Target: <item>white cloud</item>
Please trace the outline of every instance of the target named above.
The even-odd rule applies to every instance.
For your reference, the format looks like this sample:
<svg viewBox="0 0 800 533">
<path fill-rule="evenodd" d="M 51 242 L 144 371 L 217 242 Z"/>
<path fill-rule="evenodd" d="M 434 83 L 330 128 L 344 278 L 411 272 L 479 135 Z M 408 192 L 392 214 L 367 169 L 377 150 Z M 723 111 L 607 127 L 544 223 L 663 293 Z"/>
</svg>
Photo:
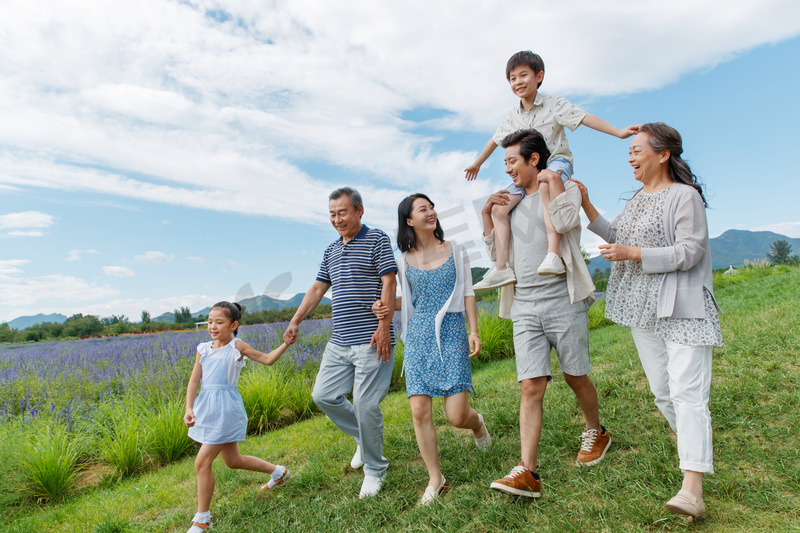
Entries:
<svg viewBox="0 0 800 533">
<path fill-rule="evenodd" d="M 202 257 L 194 256 L 188 256 L 190 257 L 186 257 L 186 259 L 197 265 L 204 265 L 206 260 Z"/>
<path fill-rule="evenodd" d="M 54 216 L 37 211 L 25 211 L 0 215 L 0 236 L 17 237 L 38 237 L 44 235 L 43 229 L 49 228 L 53 224 Z"/>
<path fill-rule="evenodd" d="M 297 167 L 309 159 L 348 175 L 370 201 L 367 206 L 381 225 L 393 226 L 391 213 L 405 190 L 423 186 L 440 204 L 463 205 L 488 192 L 489 184 L 455 188 L 454 182 L 475 153 L 435 148 L 436 130 L 493 131 L 510 101 L 502 69 L 510 53 L 534 47 L 548 64 L 544 88 L 549 92 L 591 97 L 635 92 L 661 87 L 694 70 L 711 68 L 753 47 L 790 38 L 800 32 L 800 5 L 795 0 L 674 2 L 510 1 L 501 6 L 476 0 L 453 3 L 410 0 L 401 3 L 303 0 L 279 0 L 270 5 L 236 0 L 184 2 L 145 0 L 136 3 L 100 2 L 82 4 L 10 0 L 0 4 L 0 20 L 6 21 L 0 73 L 0 110 L 5 124 L 0 133 L 0 187 L 42 187 L 90 192 L 205 209 L 274 216 L 307 223 L 326 224 L 326 194 L 332 185 L 325 169 L 312 176 Z M 427 121 L 424 134 L 403 113 L 419 108 L 441 110 L 443 117 Z M 223 22 L 208 15 L 209 11 L 227 12 L 231 17 Z M 491 47 L 474 35 L 492 35 Z M 563 20 L 570 20 L 569 38 L 565 40 Z"/>
<path fill-rule="evenodd" d="M 18 267 L 22 266 L 30 262 L 28 260 L 0 260 L 0 281 L 12 274 L 23 272 Z"/>
<path fill-rule="evenodd" d="M 137 263 L 152 265 L 163 265 L 170 264 L 174 258 L 171 255 L 169 256 L 162 252 L 158 251 L 146 251 L 144 254 L 135 256 L 134 259 Z"/>
<path fill-rule="evenodd" d="M 800 221 L 796 222 L 789 222 L 773 224 L 754 228 L 750 231 L 769 231 L 792 238 L 800 238 Z"/>
<path fill-rule="evenodd" d="M 95 255 L 100 253 L 99 251 L 92 249 L 83 250 L 77 249 L 73 249 L 68 252 L 68 256 L 64 259 L 67 261 L 77 261 L 81 260 L 83 254 L 91 254 Z"/>
<path fill-rule="evenodd" d="M 106 275 L 114 277 L 132 277 L 137 273 L 132 269 L 127 267 L 119 266 L 104 266 L 103 269 Z"/>
<path fill-rule="evenodd" d="M 42 311 L 43 304 L 52 305 L 56 302 L 68 302 L 73 305 L 83 302 L 88 302 L 105 299 L 118 295 L 120 292 L 107 286 L 99 286 L 88 283 L 83 279 L 59 274 L 27 278 L 18 276 L 10 277 L 1 275 L 4 262 L 0 262 L 0 304 L 4 309 L 4 314 L 8 314 L 10 309 L 17 308 L 19 313 L 4 317 L 3 320 L 10 320 L 21 314 L 36 312 L 57 312 L 55 311 Z M 19 272 L 11 269 L 10 273 L 15 274 Z"/>
</svg>

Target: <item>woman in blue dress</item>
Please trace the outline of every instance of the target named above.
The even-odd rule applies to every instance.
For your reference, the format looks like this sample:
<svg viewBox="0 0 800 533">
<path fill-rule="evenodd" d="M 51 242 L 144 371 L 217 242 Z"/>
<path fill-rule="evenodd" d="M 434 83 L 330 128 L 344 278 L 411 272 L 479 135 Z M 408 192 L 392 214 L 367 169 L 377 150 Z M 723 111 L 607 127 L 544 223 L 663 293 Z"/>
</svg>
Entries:
<svg viewBox="0 0 800 533">
<path fill-rule="evenodd" d="M 481 348 L 469 260 L 464 246 L 452 241 L 446 241 L 433 204 L 426 195 L 417 193 L 405 198 L 398 207 L 398 246 L 403 254 L 398 264 L 401 293 L 396 305 L 401 314 L 405 378 L 418 445 L 429 474 L 429 482 L 419 504 L 426 505 L 438 496 L 446 482 L 440 470 L 437 449 L 437 438 L 432 413 L 432 397 L 443 397 L 446 416 L 455 427 L 472 429 L 478 448 L 486 450 L 492 441 L 482 416 L 469 406 L 468 393 L 474 393 L 469 358 L 478 354 Z M 380 318 L 388 310 L 378 302 L 372 308 Z M 468 335 L 464 320 L 465 313 L 469 327 Z"/>
</svg>

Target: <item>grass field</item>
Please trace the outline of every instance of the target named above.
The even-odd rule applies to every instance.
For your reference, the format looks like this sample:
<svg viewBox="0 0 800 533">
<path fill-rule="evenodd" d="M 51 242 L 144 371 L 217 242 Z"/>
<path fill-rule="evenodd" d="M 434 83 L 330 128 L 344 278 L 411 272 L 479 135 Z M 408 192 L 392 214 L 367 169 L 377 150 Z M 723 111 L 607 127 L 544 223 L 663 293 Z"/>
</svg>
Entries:
<svg viewBox="0 0 800 533">
<path fill-rule="evenodd" d="M 294 479 L 276 492 L 264 494 L 257 489 L 266 480 L 256 473 L 228 470 L 219 460 L 215 466 L 217 485 L 212 507 L 216 533 L 280 531 L 462 531 L 466 532 L 511 531 L 579 532 L 594 531 L 800 531 L 800 315 L 800 271 L 796 268 L 762 268 L 745 270 L 735 277 L 716 277 L 716 294 L 723 309 L 722 322 L 725 347 L 715 351 L 711 406 L 714 434 L 716 473 L 704 480 L 708 518 L 691 524 L 667 512 L 663 504 L 679 489 L 681 481 L 674 439 L 654 405 L 628 331 L 615 325 L 591 331 L 592 377 L 600 394 L 601 418 L 615 440 L 604 462 L 592 468 L 574 466 L 583 421 L 573 396 L 556 369 L 546 397 L 539 470 L 543 481 L 543 499 L 518 502 L 487 487 L 519 461 L 518 392 L 513 359 L 475 364 L 473 405 L 484 414 L 495 443 L 489 453 L 478 452 L 470 435 L 447 426 L 439 401 L 435 402 L 441 464 L 449 485 L 442 498 L 425 508 L 415 506 L 428 480 L 418 453 L 405 391 L 392 392 L 383 403 L 386 432 L 385 454 L 391 462 L 384 490 L 376 497 L 360 502 L 357 495 L 363 475 L 346 467 L 355 444 L 322 415 L 251 438 L 241 445 L 242 451 L 290 466 Z M 126 478 L 110 475 L 103 465 L 88 466 L 80 474 L 78 493 L 62 503 L 4 505 L 0 532 L 184 532 L 197 505 L 192 457 Z M 16 476 L 14 432 L 0 426 L 6 476 Z"/>
</svg>

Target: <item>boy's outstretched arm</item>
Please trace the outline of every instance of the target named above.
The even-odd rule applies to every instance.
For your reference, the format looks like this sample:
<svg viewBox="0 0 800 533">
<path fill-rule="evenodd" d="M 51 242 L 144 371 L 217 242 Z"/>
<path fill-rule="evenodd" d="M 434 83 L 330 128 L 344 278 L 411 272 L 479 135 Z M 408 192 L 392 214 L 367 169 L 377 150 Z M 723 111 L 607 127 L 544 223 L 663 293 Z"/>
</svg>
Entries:
<svg viewBox="0 0 800 533">
<path fill-rule="evenodd" d="M 497 146 L 492 137 L 487 143 L 478 157 L 474 162 L 465 169 L 465 178 L 468 180 L 475 180 L 482 165 L 491 155 Z"/>
<path fill-rule="evenodd" d="M 623 139 L 627 138 L 638 133 L 640 129 L 641 125 L 632 125 L 622 129 L 614 127 L 598 117 L 594 115 L 587 113 L 581 123 L 586 126 L 592 129 Z"/>
</svg>

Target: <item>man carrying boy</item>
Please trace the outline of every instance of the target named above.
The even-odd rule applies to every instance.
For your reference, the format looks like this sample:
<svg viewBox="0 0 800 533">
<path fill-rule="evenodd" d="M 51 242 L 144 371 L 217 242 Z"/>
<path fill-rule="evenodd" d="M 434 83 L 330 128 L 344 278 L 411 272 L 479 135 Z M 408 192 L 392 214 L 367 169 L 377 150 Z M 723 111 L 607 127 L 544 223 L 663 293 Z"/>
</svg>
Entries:
<svg viewBox="0 0 800 533">
<path fill-rule="evenodd" d="M 394 331 L 391 322 L 395 306 L 397 268 L 389 238 L 383 231 L 365 226 L 360 222 L 364 211 L 360 193 L 345 186 L 329 195 L 330 221 L 341 237 L 326 248 L 316 280 L 306 294 L 284 333 L 284 340 L 288 343 L 296 341 L 299 323 L 315 309 L 328 289 L 332 287 L 333 330 L 331 338 L 325 348 L 312 395 L 316 404 L 342 431 L 355 438 L 358 447 L 350 465 L 356 468 L 364 466 L 364 479 L 359 495 L 361 499 L 378 494 L 389 463 L 383 455 L 383 416 L 379 405 L 388 393 L 393 366 Z M 390 309 L 386 319 L 378 320 L 372 313 L 371 306 L 378 298 Z M 353 403 L 344 396 L 352 390 Z"/>
<path fill-rule="evenodd" d="M 515 495 L 536 498 L 541 497 L 540 478 L 536 472 L 538 445 L 542 428 L 543 400 L 550 375 L 550 351 L 554 346 L 566 382 L 574 393 L 587 421 L 576 463 L 590 467 L 602 460 L 611 443 L 610 435 L 600 423 L 597 392 L 587 374 L 591 369 L 588 342 L 588 310 L 593 300 L 594 286 L 579 248 L 581 195 L 576 184 L 570 181 L 565 185 L 557 174 L 551 172 L 547 178 L 549 190 L 543 192 L 540 180 L 550 153 L 543 138 L 536 130 L 523 130 L 511 134 L 504 139 L 506 170 L 516 186 L 524 189 L 525 195 L 511 215 L 511 259 L 517 275 L 516 286 L 502 288 L 499 316 L 512 319 L 517 373 L 521 388 L 520 420 L 521 461 L 507 476 L 492 483 L 490 488 Z M 542 212 L 548 210 L 555 227 L 562 236 L 567 273 L 554 276 L 539 276 L 537 266 L 547 252 L 547 237 Z M 490 196 L 482 210 L 484 240 L 490 257 L 494 259 L 496 238 L 491 212 L 496 205 L 507 205 L 508 197 L 501 191 Z"/>
<path fill-rule="evenodd" d="M 502 123 L 476 160 L 465 169 L 467 181 L 475 179 L 482 165 L 508 134 L 525 129 L 535 129 L 543 136 L 551 154 L 540 178 L 545 189 L 553 175 L 560 175 L 562 182 L 566 182 L 573 174 L 573 156 L 569 148 L 565 127 L 573 131 L 582 124 L 599 131 L 624 139 L 638 132 L 638 125 L 620 129 L 610 125 L 599 118 L 580 109 L 561 97 L 537 93 L 544 76 L 544 63 L 540 56 L 530 51 L 521 51 L 512 56 L 506 65 L 506 76 L 515 95 L 520 98 L 520 103 L 508 113 Z M 525 194 L 522 189 L 511 184 L 508 188 L 509 203 L 495 206 L 492 213 L 496 232 L 497 262 L 473 288 L 477 290 L 489 290 L 514 283 L 515 279 L 514 272 L 507 267 L 509 256 L 508 248 L 510 239 L 509 214 Z M 545 209 L 544 212 L 548 241 L 547 254 L 537 269 L 538 275 L 556 275 L 564 273 L 565 266 L 561 259 L 560 235 L 553 228 Z"/>
</svg>

